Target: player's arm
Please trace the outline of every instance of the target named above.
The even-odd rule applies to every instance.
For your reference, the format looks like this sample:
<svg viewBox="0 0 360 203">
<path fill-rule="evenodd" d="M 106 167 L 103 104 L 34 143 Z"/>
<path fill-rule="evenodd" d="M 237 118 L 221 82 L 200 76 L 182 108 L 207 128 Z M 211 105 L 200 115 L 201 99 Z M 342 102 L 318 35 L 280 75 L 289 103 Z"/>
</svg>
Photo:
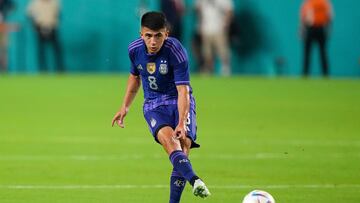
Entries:
<svg viewBox="0 0 360 203">
<path fill-rule="evenodd" d="M 186 124 L 188 117 L 189 110 L 190 104 L 190 93 L 189 86 L 187 85 L 179 85 L 177 86 L 178 96 L 178 103 L 179 121 L 177 126 L 175 130 L 175 136 L 180 139 L 185 139 L 186 137 Z"/>
<path fill-rule="evenodd" d="M 131 73 L 128 79 L 126 91 L 124 98 L 123 103 L 120 109 L 115 115 L 112 121 L 112 127 L 116 121 L 121 128 L 124 128 L 124 123 L 123 121 L 129 109 L 129 108 L 133 101 L 138 91 L 141 84 L 140 79 L 140 77 L 132 74 Z"/>
</svg>

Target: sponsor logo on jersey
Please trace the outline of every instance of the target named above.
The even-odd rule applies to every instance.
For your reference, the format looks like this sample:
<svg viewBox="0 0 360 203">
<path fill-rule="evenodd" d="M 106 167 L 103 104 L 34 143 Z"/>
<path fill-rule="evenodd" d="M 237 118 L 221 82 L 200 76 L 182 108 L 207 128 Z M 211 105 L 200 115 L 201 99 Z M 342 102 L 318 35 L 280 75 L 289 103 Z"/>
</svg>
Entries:
<svg viewBox="0 0 360 203">
<path fill-rule="evenodd" d="M 143 68 L 141 64 L 140 63 L 137 67 L 138 70 L 143 70 Z"/>
<path fill-rule="evenodd" d="M 154 63 L 147 63 L 147 71 L 151 74 L 153 74 L 156 70 L 156 64 Z"/>
<path fill-rule="evenodd" d="M 159 71 L 162 75 L 164 75 L 168 73 L 168 69 L 167 64 L 160 64 Z"/>
<path fill-rule="evenodd" d="M 156 125 L 157 121 L 153 118 L 152 119 L 151 117 L 150 122 L 151 127 L 154 127 Z"/>
</svg>

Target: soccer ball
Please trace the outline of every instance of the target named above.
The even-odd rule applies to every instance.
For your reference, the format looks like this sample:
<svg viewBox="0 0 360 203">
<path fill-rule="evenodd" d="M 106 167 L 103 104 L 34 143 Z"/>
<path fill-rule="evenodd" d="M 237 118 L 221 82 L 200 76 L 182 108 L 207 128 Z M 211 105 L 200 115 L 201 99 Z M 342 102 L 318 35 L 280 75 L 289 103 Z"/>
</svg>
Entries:
<svg viewBox="0 0 360 203">
<path fill-rule="evenodd" d="M 260 190 L 253 190 L 245 196 L 242 203 L 275 203 L 275 201 L 274 199 L 268 192 Z"/>
</svg>

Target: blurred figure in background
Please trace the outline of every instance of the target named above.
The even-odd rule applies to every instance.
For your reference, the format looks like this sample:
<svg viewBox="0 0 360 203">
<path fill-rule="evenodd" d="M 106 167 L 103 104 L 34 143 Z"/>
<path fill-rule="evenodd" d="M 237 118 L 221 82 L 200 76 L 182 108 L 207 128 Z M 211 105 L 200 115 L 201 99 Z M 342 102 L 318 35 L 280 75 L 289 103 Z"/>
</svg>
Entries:
<svg viewBox="0 0 360 203">
<path fill-rule="evenodd" d="M 304 42 L 304 52 L 303 73 L 304 77 L 309 75 L 309 69 L 311 50 L 313 42 L 318 43 L 319 47 L 322 66 L 322 72 L 324 76 L 328 76 L 329 72 L 329 66 L 327 57 L 326 48 L 327 37 L 330 25 L 333 17 L 333 13 L 332 6 L 329 0 L 304 0 L 303 4 L 301 8 L 301 32 Z"/>
<path fill-rule="evenodd" d="M 49 70 L 48 62 L 47 64 L 46 59 L 46 45 L 48 44 L 52 46 L 55 60 L 56 62 L 56 72 L 63 72 L 64 70 L 62 54 L 60 43 L 58 37 L 58 26 L 59 22 L 60 6 L 58 0 L 32 0 L 28 7 L 28 13 L 33 22 L 34 27 L 37 33 L 38 39 L 38 54 L 39 66 L 41 73 Z"/>
<path fill-rule="evenodd" d="M 7 46 L 8 42 L 7 33 L 12 30 L 16 28 L 12 26 L 7 24 L 6 21 L 7 14 L 14 8 L 14 4 L 12 0 L 0 0 L 0 72 L 6 71 L 7 69 Z"/>
<path fill-rule="evenodd" d="M 182 19 L 185 9 L 183 0 L 161 0 L 161 10 L 165 15 L 168 21 L 170 28 L 169 26 L 170 32 L 170 36 L 176 38 L 180 41 L 182 41 Z"/>
<path fill-rule="evenodd" d="M 228 36 L 229 28 L 233 14 L 233 4 L 232 0 L 197 0 L 195 5 L 197 10 L 199 14 L 200 30 L 202 43 L 202 49 L 204 60 L 204 67 L 202 67 L 201 72 L 206 73 L 212 73 L 214 69 L 214 59 L 219 56 L 221 63 L 221 75 L 227 76 L 231 74 L 230 63 L 230 52 L 228 44 Z"/>
<path fill-rule="evenodd" d="M 0 20 L 4 20 L 6 17 L 9 11 L 11 11 L 14 7 L 14 2 L 11 0 L 0 0 Z"/>
<path fill-rule="evenodd" d="M 192 51 L 194 58 L 196 62 L 195 66 L 200 68 L 197 70 L 200 72 L 205 72 L 203 71 L 204 65 L 204 59 L 202 49 L 201 51 L 202 45 L 202 40 L 199 22 L 200 16 L 198 12 L 197 13 L 196 9 L 195 7 L 194 18 L 196 19 L 194 28 L 195 26 L 194 32 L 193 32 L 191 41 Z"/>
</svg>

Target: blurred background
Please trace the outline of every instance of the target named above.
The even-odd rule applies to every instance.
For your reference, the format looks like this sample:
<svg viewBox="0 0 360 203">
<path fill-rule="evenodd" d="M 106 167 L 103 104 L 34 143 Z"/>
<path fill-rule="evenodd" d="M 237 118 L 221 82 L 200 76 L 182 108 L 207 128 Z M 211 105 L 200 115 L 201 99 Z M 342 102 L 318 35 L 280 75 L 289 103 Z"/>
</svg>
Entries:
<svg viewBox="0 0 360 203">
<path fill-rule="evenodd" d="M 168 201 L 168 176 L 172 168 L 165 154 L 149 133 L 142 111 L 143 96 L 137 96 L 126 119 L 126 128 L 111 127 L 111 120 L 121 104 L 129 72 L 128 44 L 139 36 L 141 14 L 150 10 L 163 10 L 172 26 L 170 35 L 178 37 L 188 52 L 192 74 L 191 81 L 197 105 L 198 140 L 202 149 L 192 151 L 191 158 L 198 173 L 205 178 L 213 195 L 206 203 L 239 202 L 250 191 L 256 188 L 270 192 L 278 202 L 297 203 L 360 202 L 360 90 L 360 0 L 112 0 L 0 0 L 0 203 L 15 202 L 33 203 L 63 202 L 70 203 L 127 202 L 136 203 Z M 204 203 L 192 196 L 188 185 L 182 197 L 183 202 Z"/>
<path fill-rule="evenodd" d="M 85 72 L 128 72 L 129 68 L 127 49 L 128 44 L 139 35 L 139 21 L 141 14 L 148 10 L 157 10 L 161 8 L 161 0 L 139 0 L 129 1 L 107 0 L 63 0 L 59 2 L 59 16 L 57 28 L 57 40 L 58 48 L 52 49 L 51 46 L 45 45 L 44 52 L 48 65 L 48 72 L 56 72 L 56 66 L 60 64 L 63 71 L 72 73 Z M 229 39 L 231 51 L 231 72 L 235 74 L 247 74 L 296 76 L 302 74 L 303 58 L 303 45 L 299 30 L 300 26 L 300 9 L 303 1 L 299 0 L 286 1 L 282 0 L 233 0 L 233 15 L 234 19 L 230 28 Z M 29 13 L 29 0 L 4 0 L 0 2 L 10 2 L 8 6 L 0 9 L 6 14 L 2 21 L 8 25 L 6 31 L 2 30 L 2 38 L 7 35 L 6 44 L 2 52 L 2 72 L 15 73 L 37 73 L 42 69 L 38 63 L 42 63 L 38 55 L 38 41 L 37 32 Z M 356 11 L 360 4 L 358 0 L 332 1 L 334 14 L 329 33 L 327 46 L 329 63 L 329 75 L 334 76 L 360 76 L 360 13 Z M 196 32 L 199 21 L 194 0 L 183 0 L 181 40 L 188 51 L 191 59 L 191 70 L 199 73 L 201 64 L 196 53 Z M 310 75 L 319 75 L 321 71 L 321 65 L 318 52 L 313 46 Z M 220 63 L 217 59 L 214 71 L 215 75 L 220 73 Z M 55 58 L 60 54 L 60 59 Z"/>
</svg>

